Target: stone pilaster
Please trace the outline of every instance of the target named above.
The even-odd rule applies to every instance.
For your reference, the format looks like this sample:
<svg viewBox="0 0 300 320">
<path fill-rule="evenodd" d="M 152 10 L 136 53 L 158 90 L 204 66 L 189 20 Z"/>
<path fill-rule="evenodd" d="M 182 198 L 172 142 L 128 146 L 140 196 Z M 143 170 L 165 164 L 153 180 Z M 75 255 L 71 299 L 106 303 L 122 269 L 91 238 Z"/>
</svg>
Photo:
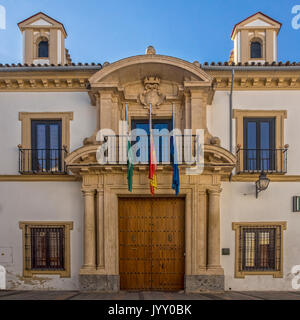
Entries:
<svg viewBox="0 0 300 320">
<path fill-rule="evenodd" d="M 104 269 L 105 266 L 104 261 L 105 254 L 104 235 L 104 191 L 102 190 L 97 190 L 97 215 L 96 213 L 97 219 L 97 269 Z"/>
<path fill-rule="evenodd" d="M 204 271 L 206 270 L 207 258 L 207 249 L 206 251 L 207 243 L 207 195 L 206 190 L 202 190 L 200 191 L 199 192 L 199 200 L 198 207 L 199 205 L 198 214 L 198 233 L 197 237 L 198 241 L 197 242 L 198 246 L 197 251 L 199 252 L 198 271 L 199 272 Z"/>
<path fill-rule="evenodd" d="M 220 265 L 220 197 L 221 189 L 209 189 L 208 192 L 208 242 L 208 246 L 207 254 L 208 252 L 207 261 L 207 268 L 210 274 L 223 274 L 223 270 Z"/>
<path fill-rule="evenodd" d="M 85 190 L 84 188 L 83 192 L 85 204 L 84 221 L 84 263 L 81 271 L 96 270 L 96 240 L 95 217 L 95 190 Z"/>
</svg>

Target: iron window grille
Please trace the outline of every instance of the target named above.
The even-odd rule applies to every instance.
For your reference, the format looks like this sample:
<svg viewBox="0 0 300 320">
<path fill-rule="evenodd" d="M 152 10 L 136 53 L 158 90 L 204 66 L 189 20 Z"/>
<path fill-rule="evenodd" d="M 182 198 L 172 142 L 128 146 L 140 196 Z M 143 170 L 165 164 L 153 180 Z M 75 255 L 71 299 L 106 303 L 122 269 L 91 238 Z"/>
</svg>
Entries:
<svg viewBox="0 0 300 320">
<path fill-rule="evenodd" d="M 25 256 L 26 270 L 41 271 L 54 271 L 65 270 L 65 227 L 61 226 L 25 226 Z"/>
<path fill-rule="evenodd" d="M 241 226 L 239 234 L 239 272 L 257 272 L 280 271 L 281 267 L 281 226 L 277 226 L 262 226 L 258 227 L 252 226 Z"/>
</svg>

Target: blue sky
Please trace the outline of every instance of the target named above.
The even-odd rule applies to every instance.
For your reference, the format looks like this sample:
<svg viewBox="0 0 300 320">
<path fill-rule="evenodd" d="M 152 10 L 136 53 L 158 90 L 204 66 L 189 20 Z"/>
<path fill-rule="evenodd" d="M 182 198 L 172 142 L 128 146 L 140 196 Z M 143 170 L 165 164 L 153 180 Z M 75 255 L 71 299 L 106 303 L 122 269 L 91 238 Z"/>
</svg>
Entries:
<svg viewBox="0 0 300 320">
<path fill-rule="evenodd" d="M 0 30 L 0 63 L 16 63 L 21 62 L 21 37 L 17 23 L 40 11 L 44 12 L 64 24 L 68 34 L 66 45 L 74 62 L 89 62 L 102 63 L 106 61 L 112 62 L 130 56 L 144 53 L 147 46 L 151 44 L 156 48 L 157 53 L 181 58 L 192 62 L 196 60 L 201 62 L 228 61 L 229 54 L 233 46 L 230 36 L 234 24 L 258 11 L 262 11 L 283 24 L 278 40 L 278 61 L 300 61 L 300 29 L 294 30 L 291 24 L 293 16 L 291 11 L 294 5 L 300 5 L 300 0 L 209 0 L 129 0 L 125 1 L 117 0 L 27 0 L 0 0 L 0 4 L 6 7 L 6 30 Z"/>
</svg>

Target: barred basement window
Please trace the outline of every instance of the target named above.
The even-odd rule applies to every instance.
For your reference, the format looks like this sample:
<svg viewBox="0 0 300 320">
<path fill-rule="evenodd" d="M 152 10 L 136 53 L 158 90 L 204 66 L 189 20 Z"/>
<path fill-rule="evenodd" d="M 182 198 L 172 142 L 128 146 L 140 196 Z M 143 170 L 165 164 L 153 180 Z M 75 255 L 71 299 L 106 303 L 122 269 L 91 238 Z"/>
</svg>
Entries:
<svg viewBox="0 0 300 320">
<path fill-rule="evenodd" d="M 24 276 L 31 276 L 34 274 L 58 274 L 65 277 L 70 276 L 70 261 L 69 257 L 70 251 L 70 229 L 71 231 L 74 225 L 70 222 L 57 222 L 46 223 L 30 222 L 28 223 L 24 222 L 20 223 L 20 227 L 23 231 L 24 261 Z"/>
<path fill-rule="evenodd" d="M 64 264 L 65 266 L 64 257 L 65 246 L 64 231 L 64 227 L 55 228 L 47 227 L 32 227 L 27 229 L 26 237 L 30 237 L 30 241 L 31 257 L 31 270 L 64 270 Z"/>
<path fill-rule="evenodd" d="M 242 277 L 253 274 L 258 275 L 260 274 L 265 275 L 272 275 L 275 277 L 283 277 L 283 268 L 282 270 L 283 263 L 282 258 L 283 238 L 282 240 L 283 232 L 286 228 L 286 222 L 263 223 L 257 222 L 259 223 L 233 223 L 233 228 L 236 232 L 236 264 L 235 269 L 236 277 Z"/>
</svg>

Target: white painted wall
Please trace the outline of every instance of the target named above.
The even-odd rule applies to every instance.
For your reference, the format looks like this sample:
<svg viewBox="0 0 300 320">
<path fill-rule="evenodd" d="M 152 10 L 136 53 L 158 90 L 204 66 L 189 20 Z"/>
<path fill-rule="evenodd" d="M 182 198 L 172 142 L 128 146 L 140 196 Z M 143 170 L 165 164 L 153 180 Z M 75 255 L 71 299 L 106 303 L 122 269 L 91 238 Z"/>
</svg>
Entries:
<svg viewBox="0 0 300 320">
<path fill-rule="evenodd" d="M 18 150 L 17 145 L 21 143 L 21 123 L 18 119 L 19 112 L 74 112 L 74 120 L 70 122 L 71 137 L 70 146 L 70 152 L 82 146 L 84 138 L 91 136 L 96 127 L 96 109 L 91 105 L 89 97 L 87 93 L 71 92 L 61 92 L 47 93 L 49 92 L 37 93 L 32 92 L 28 93 L 0 93 L 0 126 L 1 130 L 0 141 L 1 152 L 0 163 L 0 174 L 10 174 L 8 175 L 18 174 Z"/>
<path fill-rule="evenodd" d="M 81 182 L 0 182 L 0 248 L 12 248 L 13 261 L 3 265 L 7 268 L 8 288 L 29 289 L 33 288 L 74 290 L 78 288 L 78 275 L 82 262 L 82 218 L 84 210 L 80 188 Z M 254 183 L 227 183 L 222 183 L 223 191 L 221 195 L 221 248 L 230 248 L 231 252 L 230 256 L 221 256 L 221 263 L 225 271 L 225 289 L 240 290 L 292 290 L 291 285 L 292 276 L 290 270 L 295 265 L 300 264 L 300 213 L 292 213 L 292 196 L 300 194 L 300 183 L 271 183 L 267 191 L 261 193 L 258 199 L 255 198 Z M 96 110 L 90 103 L 87 93 L 43 93 L 0 93 L 0 126 L 1 130 L 0 141 L 1 150 L 0 165 L 0 174 L 18 174 L 18 152 L 17 145 L 21 143 L 21 123 L 18 119 L 18 112 L 51 112 L 74 111 L 74 119 L 71 123 L 71 151 L 81 147 L 84 138 L 91 136 L 96 127 Z M 22 279 L 22 232 L 19 228 L 19 221 L 32 221 L 42 220 L 49 221 L 74 221 L 74 229 L 71 233 L 71 257 L 72 275 L 71 279 L 55 276 L 40 276 L 41 280 Z M 234 279 L 235 233 L 232 229 L 232 222 L 241 222 L 243 221 L 287 221 L 287 229 L 284 233 L 284 279 L 275 279 L 271 276 L 248 276 L 244 279 Z M 288 174 L 300 174 L 300 142 L 298 138 L 300 91 L 234 91 L 233 104 L 236 109 L 288 110 L 288 118 L 285 122 L 285 142 L 290 145 L 288 153 Z M 229 143 L 229 92 L 217 91 L 212 106 L 208 106 L 208 128 L 213 135 L 220 137 L 222 146 L 228 149 Z M 233 122 L 233 143 L 235 147 L 235 122 Z"/>
<path fill-rule="evenodd" d="M 299 133 L 300 105 L 300 91 L 292 90 L 278 91 L 272 90 L 274 91 L 235 91 L 233 94 L 233 108 L 236 109 L 263 110 L 287 110 L 287 118 L 285 121 L 284 143 L 289 144 L 288 157 L 288 175 L 300 174 L 300 144 Z M 222 147 L 229 149 L 229 91 L 216 91 L 212 106 L 207 106 L 208 128 L 213 135 L 220 137 Z M 235 150 L 236 145 L 235 120 L 233 120 L 233 145 Z"/>
<path fill-rule="evenodd" d="M 291 270 L 294 265 L 300 265 L 300 248 L 299 244 L 300 234 L 300 213 L 292 212 L 292 197 L 296 195 L 300 195 L 300 183 L 271 182 L 267 190 L 260 193 L 258 199 L 256 199 L 254 182 L 246 182 L 240 183 L 236 182 L 222 184 L 221 203 L 221 248 L 230 248 L 230 256 L 221 256 L 221 263 L 225 272 L 225 288 L 235 290 L 293 290 L 291 282 L 293 278 Z M 273 278 L 273 276 L 247 276 L 243 279 L 234 278 L 235 252 L 235 232 L 232 228 L 232 222 L 258 222 L 260 221 L 264 222 L 281 221 L 287 221 L 287 229 L 283 234 L 284 247 L 283 248 L 284 278 Z"/>
<path fill-rule="evenodd" d="M 84 208 L 84 204 L 80 190 L 81 186 L 81 182 L 0 182 L 0 247 L 12 248 L 12 262 L 0 263 L 7 269 L 7 289 L 16 289 L 20 290 L 27 289 L 53 289 L 74 290 L 78 289 L 78 277 L 79 271 L 82 265 L 82 250 L 83 232 L 82 225 Z M 56 275 L 48 275 L 34 276 L 34 278 L 23 278 L 23 262 L 22 239 L 22 231 L 19 227 L 19 221 L 73 221 L 74 227 L 70 234 L 71 238 L 71 278 L 61 278 Z"/>
</svg>

